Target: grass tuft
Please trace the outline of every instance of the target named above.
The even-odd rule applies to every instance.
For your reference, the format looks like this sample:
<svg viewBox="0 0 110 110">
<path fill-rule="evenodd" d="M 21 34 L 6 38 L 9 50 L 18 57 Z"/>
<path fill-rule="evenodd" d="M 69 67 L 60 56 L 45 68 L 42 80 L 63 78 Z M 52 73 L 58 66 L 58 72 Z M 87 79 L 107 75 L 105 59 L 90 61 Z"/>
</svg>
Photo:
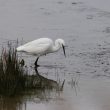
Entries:
<svg viewBox="0 0 110 110">
<path fill-rule="evenodd" d="M 16 49 L 11 47 L 10 45 L 8 48 L 9 49 L 4 49 L 3 47 L 0 60 L 0 94 L 5 95 L 12 95 L 16 93 L 16 92 L 20 92 L 20 91 L 24 90 L 25 86 L 26 76 L 25 78 L 26 74 L 26 73 L 23 68 L 19 63 L 18 58 L 16 51 Z"/>
</svg>

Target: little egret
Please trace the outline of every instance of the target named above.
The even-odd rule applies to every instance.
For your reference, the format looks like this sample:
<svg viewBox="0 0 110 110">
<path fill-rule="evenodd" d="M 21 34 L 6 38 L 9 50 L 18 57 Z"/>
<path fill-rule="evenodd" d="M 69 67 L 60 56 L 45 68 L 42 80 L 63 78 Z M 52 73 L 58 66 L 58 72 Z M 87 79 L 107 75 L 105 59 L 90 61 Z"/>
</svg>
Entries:
<svg viewBox="0 0 110 110">
<path fill-rule="evenodd" d="M 65 43 L 63 39 L 57 39 L 55 42 L 55 44 L 51 39 L 47 38 L 40 38 L 38 39 L 37 39 L 28 43 L 25 44 L 18 47 L 17 48 L 16 50 L 19 52 L 24 52 L 28 54 L 30 54 L 36 56 L 37 56 L 37 58 L 35 62 L 35 66 L 38 66 L 37 63 L 40 56 L 45 55 L 49 53 L 52 53 L 58 51 L 62 46 L 64 54 L 65 58 L 66 57 L 65 48 Z"/>
</svg>

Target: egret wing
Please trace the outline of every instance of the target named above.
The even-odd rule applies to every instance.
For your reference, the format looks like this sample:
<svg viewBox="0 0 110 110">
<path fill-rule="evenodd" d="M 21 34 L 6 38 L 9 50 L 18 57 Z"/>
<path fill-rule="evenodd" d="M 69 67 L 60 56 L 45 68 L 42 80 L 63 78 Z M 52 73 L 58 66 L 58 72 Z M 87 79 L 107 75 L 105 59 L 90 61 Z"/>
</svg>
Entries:
<svg viewBox="0 0 110 110">
<path fill-rule="evenodd" d="M 43 55 L 49 52 L 49 51 L 51 47 L 52 46 L 48 43 L 38 43 L 40 44 L 27 45 L 24 47 L 24 51 L 25 51 L 32 54 L 37 55 Z"/>
<path fill-rule="evenodd" d="M 36 40 L 35 40 L 25 44 L 17 48 L 18 51 L 26 52 L 31 54 L 38 55 L 43 55 L 50 52 L 51 49 L 53 45 L 53 41 L 51 39 L 47 38 L 41 38 Z"/>
</svg>

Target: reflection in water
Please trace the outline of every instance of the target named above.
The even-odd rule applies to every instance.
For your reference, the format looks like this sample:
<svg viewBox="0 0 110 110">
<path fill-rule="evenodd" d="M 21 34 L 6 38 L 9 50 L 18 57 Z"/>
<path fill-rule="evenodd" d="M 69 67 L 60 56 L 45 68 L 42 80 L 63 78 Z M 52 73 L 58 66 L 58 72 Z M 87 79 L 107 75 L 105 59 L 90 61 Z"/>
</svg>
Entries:
<svg viewBox="0 0 110 110">
<path fill-rule="evenodd" d="M 77 97 L 77 90 L 78 92 L 77 88 L 78 90 L 78 86 L 80 75 L 77 79 L 77 77 L 73 78 L 70 79 L 72 80 L 67 83 L 71 86 L 71 88 L 75 90 L 76 95 Z"/>
<path fill-rule="evenodd" d="M 34 68 L 36 73 L 37 77 L 39 77 L 40 83 L 41 88 L 47 88 L 59 90 L 62 90 L 64 85 L 65 79 L 62 84 L 63 85 L 59 85 L 56 81 L 49 79 L 46 78 L 40 75 L 37 68 L 39 67 L 36 67 Z"/>
<path fill-rule="evenodd" d="M 16 96 L 16 95 L 12 97 L 7 97 L 1 96 L 0 99 L 0 110 L 27 110 L 27 103 L 30 102 L 32 103 L 33 102 L 35 103 L 48 102 L 52 100 L 53 100 L 53 101 L 57 99 L 58 96 L 59 98 L 60 92 L 63 88 L 64 84 L 65 81 L 64 80 L 61 86 L 55 81 L 50 79 L 48 79 L 44 77 L 39 74 L 37 68 L 35 68 L 37 78 L 38 77 L 39 77 L 42 88 L 41 86 L 40 89 L 36 89 L 28 91 L 29 92 L 21 93 L 21 94 Z"/>
</svg>

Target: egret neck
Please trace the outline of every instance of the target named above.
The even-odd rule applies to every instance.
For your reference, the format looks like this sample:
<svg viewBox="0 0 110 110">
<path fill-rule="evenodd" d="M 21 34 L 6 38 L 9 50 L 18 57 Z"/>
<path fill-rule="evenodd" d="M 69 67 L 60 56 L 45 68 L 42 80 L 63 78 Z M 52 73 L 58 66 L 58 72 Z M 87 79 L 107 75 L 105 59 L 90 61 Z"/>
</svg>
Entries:
<svg viewBox="0 0 110 110">
<path fill-rule="evenodd" d="M 55 46 L 54 44 L 52 48 L 53 52 L 54 52 L 58 51 L 61 47 L 60 43 L 56 40 L 55 42 Z"/>
</svg>

